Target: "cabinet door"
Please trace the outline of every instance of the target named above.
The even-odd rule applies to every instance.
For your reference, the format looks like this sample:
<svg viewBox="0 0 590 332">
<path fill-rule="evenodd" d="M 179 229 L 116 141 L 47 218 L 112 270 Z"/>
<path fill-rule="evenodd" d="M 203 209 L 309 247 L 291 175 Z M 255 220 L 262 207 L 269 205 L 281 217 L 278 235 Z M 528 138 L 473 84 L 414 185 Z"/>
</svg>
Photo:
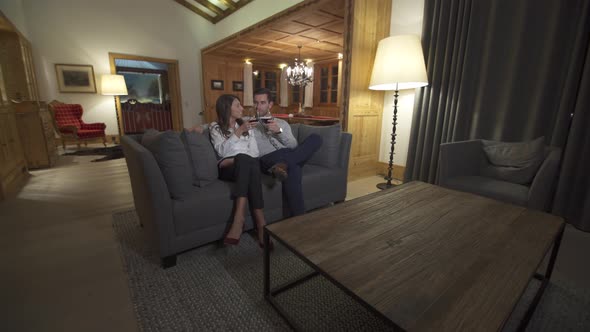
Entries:
<svg viewBox="0 0 590 332">
<path fill-rule="evenodd" d="M 17 105 L 16 117 L 19 136 L 28 168 L 37 168 L 49 166 L 45 135 L 45 131 L 42 125 L 39 110 L 39 108 L 36 103 L 28 102 L 24 102 Z"/>
<path fill-rule="evenodd" d="M 24 159 L 15 118 L 14 113 L 4 112 L 0 114 L 0 144 L 1 156 L 0 160 L 2 165 L 2 175 L 3 177 L 13 172 L 16 168 L 20 168 L 24 163 Z"/>
</svg>

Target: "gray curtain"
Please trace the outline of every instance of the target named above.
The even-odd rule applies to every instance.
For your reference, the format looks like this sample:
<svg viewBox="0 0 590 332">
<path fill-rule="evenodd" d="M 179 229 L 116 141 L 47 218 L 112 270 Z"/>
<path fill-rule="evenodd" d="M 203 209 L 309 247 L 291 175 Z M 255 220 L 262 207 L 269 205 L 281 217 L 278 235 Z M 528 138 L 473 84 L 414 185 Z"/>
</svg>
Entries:
<svg viewBox="0 0 590 332">
<path fill-rule="evenodd" d="M 419 180 L 435 183 L 439 147 L 441 143 L 478 138 L 508 141 L 522 141 L 544 136 L 547 144 L 564 148 L 562 168 L 554 202 L 553 212 L 566 217 L 567 221 L 584 230 L 590 230 L 590 203 L 590 184 L 586 170 L 590 168 L 590 134 L 586 128 L 590 128 L 589 101 L 590 62 L 588 58 L 590 27 L 590 0 L 557 0 L 425 0 L 424 21 L 422 39 L 430 85 L 417 91 L 413 118 L 405 180 Z"/>
</svg>

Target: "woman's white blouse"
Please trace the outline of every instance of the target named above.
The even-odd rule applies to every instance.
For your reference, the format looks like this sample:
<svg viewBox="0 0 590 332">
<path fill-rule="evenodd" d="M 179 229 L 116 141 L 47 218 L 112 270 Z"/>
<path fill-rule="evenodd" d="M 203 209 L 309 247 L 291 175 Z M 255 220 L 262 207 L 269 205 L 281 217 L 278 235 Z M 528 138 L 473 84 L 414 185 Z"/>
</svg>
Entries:
<svg viewBox="0 0 590 332">
<path fill-rule="evenodd" d="M 210 138 L 217 154 L 222 159 L 232 157 L 241 153 L 249 155 L 255 158 L 259 157 L 259 152 L 252 128 L 249 131 L 249 135 L 237 137 L 233 132 L 240 126 L 236 124 L 234 128 L 229 128 L 231 135 L 227 138 L 222 132 L 219 125 L 214 121 L 210 126 Z"/>
</svg>

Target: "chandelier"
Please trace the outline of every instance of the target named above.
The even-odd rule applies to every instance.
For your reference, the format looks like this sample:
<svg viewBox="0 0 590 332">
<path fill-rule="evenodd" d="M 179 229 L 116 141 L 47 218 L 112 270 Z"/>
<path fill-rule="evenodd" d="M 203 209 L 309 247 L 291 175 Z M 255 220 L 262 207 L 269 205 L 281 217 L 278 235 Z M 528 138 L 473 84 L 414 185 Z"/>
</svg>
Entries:
<svg viewBox="0 0 590 332">
<path fill-rule="evenodd" d="M 288 84 L 295 86 L 304 86 L 312 82 L 313 72 L 313 68 L 309 67 L 303 62 L 298 62 L 301 57 L 300 53 L 302 46 L 298 45 L 299 52 L 299 56 L 295 60 L 293 66 L 287 67 L 286 71 Z"/>
</svg>

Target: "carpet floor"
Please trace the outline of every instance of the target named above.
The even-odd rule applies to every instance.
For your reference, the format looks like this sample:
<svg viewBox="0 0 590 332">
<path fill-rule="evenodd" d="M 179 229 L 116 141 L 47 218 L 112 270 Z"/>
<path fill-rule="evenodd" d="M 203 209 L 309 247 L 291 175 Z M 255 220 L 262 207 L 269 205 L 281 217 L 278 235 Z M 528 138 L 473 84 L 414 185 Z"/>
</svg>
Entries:
<svg viewBox="0 0 590 332">
<path fill-rule="evenodd" d="M 144 331 L 183 331 L 187 330 L 220 331 L 289 331 L 289 327 L 263 297 L 263 255 L 253 235 L 244 234 L 238 246 L 222 248 L 213 243 L 179 255 L 177 266 L 163 271 L 155 254 L 147 245 L 135 211 L 126 211 L 113 215 L 113 225 L 121 253 L 124 268 L 128 276 L 130 292 L 140 329 Z M 300 328 L 307 331 L 376 331 L 389 330 L 383 321 L 323 277 L 318 276 L 280 295 L 277 301 L 295 320 Z M 577 292 L 566 285 L 550 283 L 526 331 L 590 331 L 590 294 Z M 311 272 L 309 267 L 286 249 L 275 243 L 276 247 L 271 257 L 271 285 L 276 286 Z M 532 282 L 503 331 L 513 331 L 529 303 L 536 285 Z"/>
</svg>

